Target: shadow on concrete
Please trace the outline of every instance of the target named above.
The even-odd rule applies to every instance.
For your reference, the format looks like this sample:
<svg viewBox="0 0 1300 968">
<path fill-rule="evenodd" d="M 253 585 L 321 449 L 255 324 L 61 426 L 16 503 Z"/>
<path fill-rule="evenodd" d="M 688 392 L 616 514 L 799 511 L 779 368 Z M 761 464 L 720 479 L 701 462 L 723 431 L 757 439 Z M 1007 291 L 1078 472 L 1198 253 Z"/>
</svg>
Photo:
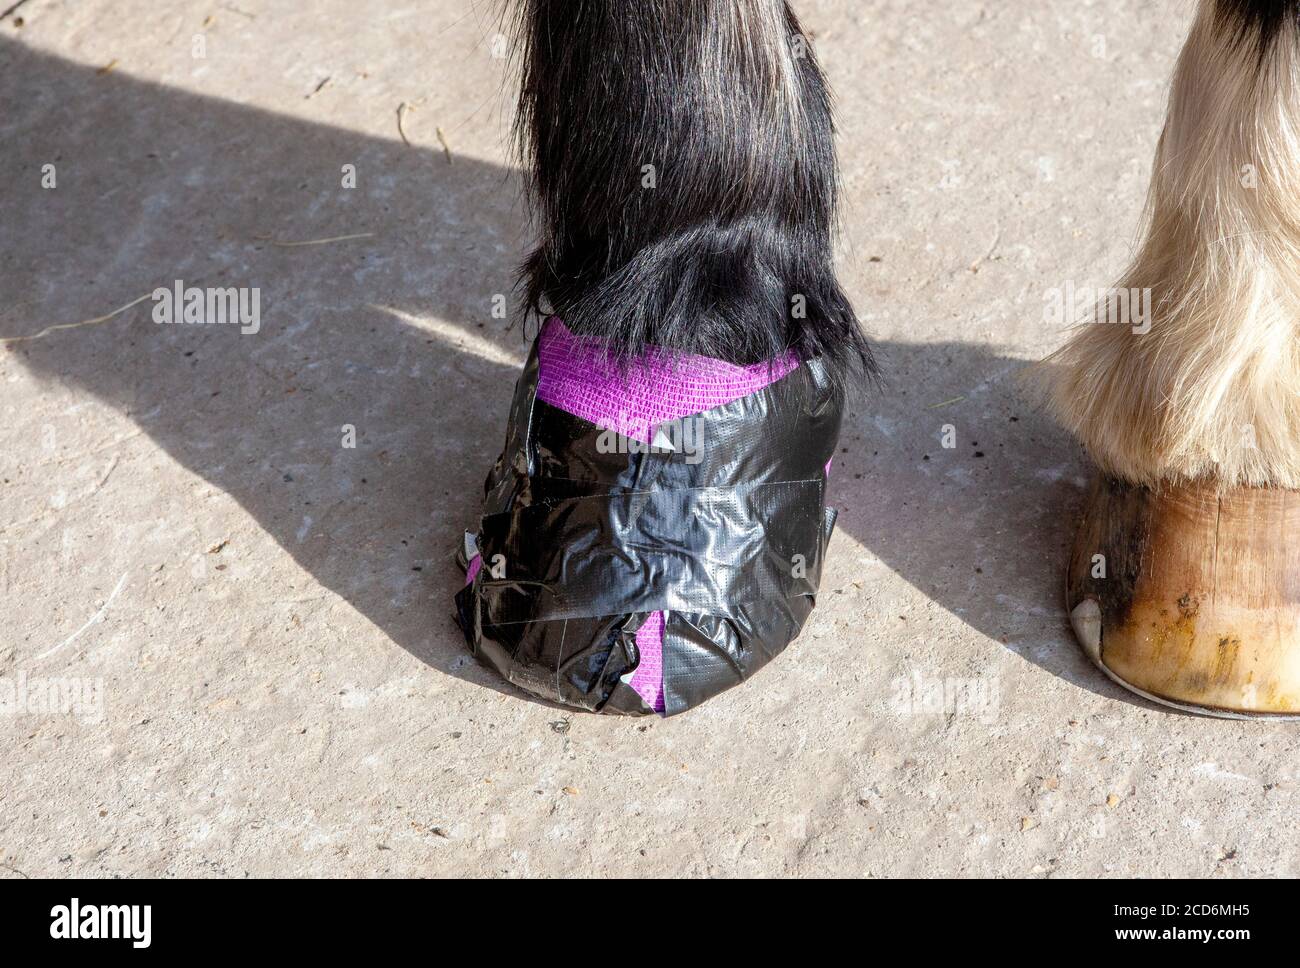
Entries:
<svg viewBox="0 0 1300 968">
<path fill-rule="evenodd" d="M 516 171 L 442 154 L 93 70 L 4 40 L 0 45 L 0 94 L 5 178 L 1 182 L 0 335 L 10 337 L 100 315 L 180 278 L 188 285 L 260 288 L 262 329 L 245 336 L 234 326 L 156 325 L 148 300 L 107 322 L 5 346 L 28 370 L 83 390 L 127 414 L 177 462 L 236 499 L 299 564 L 415 656 L 445 671 L 518 696 L 491 673 L 463 663 L 463 642 L 451 619 L 451 596 L 461 580 L 448 552 L 475 514 L 484 474 L 500 447 L 516 359 L 526 354 L 524 334 L 491 315 L 494 294 L 509 292 L 525 240 Z M 1057 675 L 1112 697 L 1123 693 L 1093 672 L 1075 649 L 1060 606 L 1064 560 L 1084 466 L 1066 437 L 1020 403 L 1013 373 L 1024 364 L 965 344 L 878 344 L 889 371 L 889 391 L 855 404 L 831 483 L 843 530 L 950 612 Z M 57 189 L 38 187 L 46 163 L 57 165 Z M 939 446 L 945 422 L 959 430 L 956 450 Z M 363 233 L 365 238 L 303 246 L 277 245 Z M 341 167 L 356 165 L 357 187 L 341 187 Z M 357 448 L 341 447 L 343 425 L 356 426 Z M 1017 469 L 1037 464 L 1057 468 L 1027 479 Z"/>
</svg>

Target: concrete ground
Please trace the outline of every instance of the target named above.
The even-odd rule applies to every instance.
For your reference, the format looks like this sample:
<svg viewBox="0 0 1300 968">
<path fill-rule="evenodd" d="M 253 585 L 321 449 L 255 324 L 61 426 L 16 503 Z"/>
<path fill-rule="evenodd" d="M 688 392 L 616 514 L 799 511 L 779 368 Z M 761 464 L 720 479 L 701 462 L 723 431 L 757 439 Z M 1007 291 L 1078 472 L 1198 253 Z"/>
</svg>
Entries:
<svg viewBox="0 0 1300 968">
<path fill-rule="evenodd" d="M 841 514 L 818 608 L 799 642 L 745 686 L 666 722 L 573 715 L 529 699 L 468 658 L 450 612 L 459 577 L 450 555 L 501 442 L 507 400 L 526 342 L 492 311 L 529 241 L 508 146 L 509 80 L 489 5 L 468 0 L 370 4 L 273 0 L 26 0 L 0 24 L 0 579 L 4 590 L 0 629 L 0 876 L 41 875 L 1294 875 L 1300 872 L 1300 732 L 1289 726 L 1216 721 L 1171 713 L 1120 691 L 1077 651 L 1062 610 L 1063 562 L 1090 469 L 1082 451 L 1028 401 L 1019 375 L 1064 337 L 1044 313 L 1046 291 L 1110 283 L 1132 248 L 1172 64 L 1191 9 L 1167 0 L 945 0 L 803 0 L 797 5 L 837 93 L 846 206 L 839 271 L 888 367 L 889 386 L 854 406 L 831 483 Z M 151 300 L 101 318 L 174 282 L 260 289 L 260 328 L 155 324 Z"/>
</svg>

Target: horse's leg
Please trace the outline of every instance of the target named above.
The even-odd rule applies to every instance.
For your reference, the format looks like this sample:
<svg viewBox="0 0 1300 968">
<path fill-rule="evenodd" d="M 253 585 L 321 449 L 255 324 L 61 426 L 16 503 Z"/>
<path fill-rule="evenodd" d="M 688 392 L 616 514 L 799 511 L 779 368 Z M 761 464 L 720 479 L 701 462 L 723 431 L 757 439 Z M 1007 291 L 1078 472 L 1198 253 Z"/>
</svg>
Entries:
<svg viewBox="0 0 1300 968">
<path fill-rule="evenodd" d="M 835 450 L 847 376 L 871 371 L 869 352 L 830 264 L 836 171 L 828 95 L 810 47 L 784 0 L 518 0 L 523 45 L 520 120 L 541 239 L 523 269 L 531 308 L 547 318 L 519 384 L 506 449 L 489 478 L 480 529 L 466 544 L 471 580 L 456 601 L 472 648 L 514 682 L 551 699 L 590 710 L 677 713 L 748 677 L 797 635 L 813 604 L 833 517 L 825 507 L 825 474 Z"/>
<path fill-rule="evenodd" d="M 828 92 L 808 41 L 784 0 L 639 0 L 635 3 L 576 3 L 571 0 L 520 0 L 521 32 L 525 41 L 520 111 L 542 240 L 525 267 L 531 308 L 554 312 L 576 332 L 604 337 L 630 355 L 651 343 L 746 364 L 770 359 L 789 349 L 842 364 L 870 359 L 854 315 L 831 270 L 831 243 L 837 175 Z"/>
<path fill-rule="evenodd" d="M 1123 684 L 1164 701 L 1227 714 L 1300 713 L 1300 285 L 1300 0 L 1204 0 L 1178 63 L 1166 123 L 1154 162 L 1149 225 L 1142 245 L 1118 292 L 1060 353 L 1053 401 L 1062 420 L 1083 440 L 1103 472 L 1090 500 L 1069 567 L 1069 605 L 1076 633 L 1092 659 Z"/>
</svg>

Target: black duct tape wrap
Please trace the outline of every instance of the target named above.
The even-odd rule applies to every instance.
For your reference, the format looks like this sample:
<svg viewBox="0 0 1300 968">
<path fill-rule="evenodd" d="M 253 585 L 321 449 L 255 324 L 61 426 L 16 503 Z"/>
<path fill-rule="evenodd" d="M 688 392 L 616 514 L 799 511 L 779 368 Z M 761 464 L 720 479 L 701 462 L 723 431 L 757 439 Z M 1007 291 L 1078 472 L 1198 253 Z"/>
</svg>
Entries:
<svg viewBox="0 0 1300 968">
<path fill-rule="evenodd" d="M 819 360 L 808 361 L 757 392 L 687 419 L 695 421 L 692 448 L 651 449 L 537 399 L 538 356 L 536 343 L 516 387 L 504 450 L 488 477 L 480 527 L 468 540 L 463 565 L 475 546 L 483 561 L 474 578 L 456 597 L 458 618 L 473 653 L 516 685 L 546 699 L 583 710 L 640 715 L 654 710 L 627 682 L 640 661 L 635 634 L 651 613 L 664 612 L 662 648 L 664 714 L 677 714 L 744 680 L 794 640 L 812 609 L 836 513 L 825 505 L 826 466 L 835 452 L 843 411 L 843 392 Z"/>
</svg>

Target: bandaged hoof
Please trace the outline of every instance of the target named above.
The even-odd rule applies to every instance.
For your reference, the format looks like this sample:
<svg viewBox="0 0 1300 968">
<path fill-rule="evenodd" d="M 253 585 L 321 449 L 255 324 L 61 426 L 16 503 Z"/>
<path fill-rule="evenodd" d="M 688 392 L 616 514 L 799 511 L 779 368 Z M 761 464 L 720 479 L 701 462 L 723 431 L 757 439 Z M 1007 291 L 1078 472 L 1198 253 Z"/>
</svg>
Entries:
<svg viewBox="0 0 1300 968">
<path fill-rule="evenodd" d="M 545 324 L 518 382 L 504 451 L 489 475 L 479 529 L 467 537 L 462 557 L 469 581 L 456 598 L 459 620 L 473 653 L 513 683 L 541 697 L 580 709 L 625 714 L 677 714 L 746 679 L 794 640 L 812 609 L 835 513 L 825 505 L 826 474 L 839 437 L 843 394 L 820 360 L 783 359 L 750 367 L 653 350 L 621 370 L 611 363 L 604 345 L 575 336 L 554 317 Z"/>
<path fill-rule="evenodd" d="M 1196 712 L 1227 717 L 1300 717 L 1300 541 L 1300 492 L 1267 488 L 1216 489 L 1213 484 L 1182 484 L 1153 489 L 1102 477 L 1095 484 L 1077 536 L 1067 578 L 1067 603 L 1075 633 L 1088 657 L 1118 683 L 1154 701 Z"/>
</svg>

